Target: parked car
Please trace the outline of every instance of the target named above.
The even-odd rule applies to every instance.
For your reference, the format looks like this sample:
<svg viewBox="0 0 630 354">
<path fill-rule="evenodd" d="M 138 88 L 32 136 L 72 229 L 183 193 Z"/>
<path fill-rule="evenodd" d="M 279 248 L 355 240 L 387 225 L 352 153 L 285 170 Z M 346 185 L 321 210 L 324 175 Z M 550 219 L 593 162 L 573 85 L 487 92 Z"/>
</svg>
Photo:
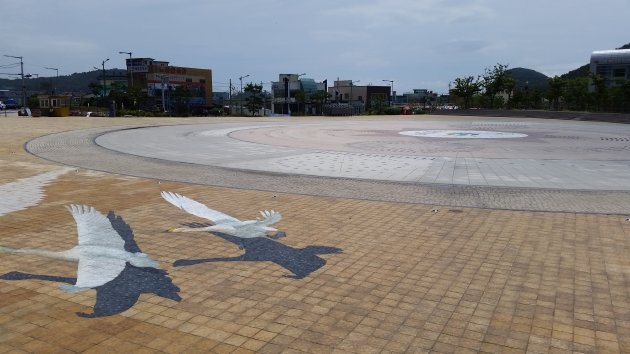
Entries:
<svg viewBox="0 0 630 354">
<path fill-rule="evenodd" d="M 14 109 L 18 108 L 18 105 L 16 100 L 12 98 L 8 98 L 4 103 L 6 105 L 6 109 Z"/>
<path fill-rule="evenodd" d="M 5 110 L 7 108 L 5 104 L 1 101 L 0 102 L 0 108 L 1 110 Z"/>
</svg>

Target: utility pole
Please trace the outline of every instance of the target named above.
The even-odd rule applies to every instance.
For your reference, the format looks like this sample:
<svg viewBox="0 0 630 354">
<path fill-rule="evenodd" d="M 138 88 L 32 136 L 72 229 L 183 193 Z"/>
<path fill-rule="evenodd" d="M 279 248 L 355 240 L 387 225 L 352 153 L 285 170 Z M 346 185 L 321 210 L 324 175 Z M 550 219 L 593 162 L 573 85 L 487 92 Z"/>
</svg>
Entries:
<svg viewBox="0 0 630 354">
<path fill-rule="evenodd" d="M 306 73 L 301 73 L 303 74 L 297 74 L 298 83 L 299 83 L 300 90 L 302 93 L 302 113 L 305 113 L 306 99 L 304 92 L 304 88 L 300 79 L 300 77 L 306 75 Z M 300 110 L 300 104 L 298 101 L 298 113 Z"/>
<path fill-rule="evenodd" d="M 283 79 L 284 84 L 285 96 L 285 101 L 286 111 L 289 116 L 291 115 L 290 110 L 290 101 L 289 82 L 289 78 L 285 76 Z"/>
<path fill-rule="evenodd" d="M 128 66 L 127 67 L 128 70 L 130 75 L 130 88 L 133 88 L 133 66 L 131 61 L 132 57 L 132 52 L 129 52 L 119 51 L 119 54 L 127 54 L 129 55 L 129 59 L 130 61 Z"/>
<path fill-rule="evenodd" d="M 249 74 L 244 76 L 239 77 L 240 83 L 240 95 L 239 99 L 240 105 L 240 115 L 243 116 L 243 92 L 242 79 L 245 78 L 249 77 L 250 76 Z"/>
<path fill-rule="evenodd" d="M 105 69 L 104 64 L 111 59 L 108 58 L 102 61 L 102 72 L 103 90 L 103 95 L 102 93 L 103 101 L 103 106 L 106 107 L 105 94 L 106 96 L 106 86 L 105 73 Z"/>
<path fill-rule="evenodd" d="M 110 59 L 108 58 L 104 60 L 103 61 L 101 64 L 103 67 L 103 87 L 101 91 L 101 100 L 103 103 L 103 107 L 107 107 L 107 105 L 105 103 L 105 63 Z M 94 69 L 99 70 L 95 65 Z"/>
<path fill-rule="evenodd" d="M 169 81 L 169 76 L 167 75 L 160 75 L 158 76 L 161 80 L 162 102 L 163 111 L 165 112 L 167 111 L 166 107 L 165 92 L 165 85 L 167 85 Z"/>
<path fill-rule="evenodd" d="M 392 80 L 383 80 L 381 81 L 388 82 L 391 84 L 391 101 L 390 105 L 392 105 L 396 103 L 396 98 L 394 94 L 394 81 Z"/>
<path fill-rule="evenodd" d="M 20 63 L 21 71 L 20 73 L 22 86 L 22 96 L 23 112 L 26 113 L 27 104 L 26 99 L 26 90 L 24 80 L 23 60 L 23 56 L 19 56 L 3 55 L 6 57 L 20 59 Z"/>
<path fill-rule="evenodd" d="M 266 108 L 266 97 L 263 84 L 263 81 L 261 81 L 260 84 L 261 88 L 262 104 L 263 108 L 262 113 L 263 118 L 265 116 Z"/>
<path fill-rule="evenodd" d="M 228 115 L 231 115 L 232 113 L 232 92 L 233 88 L 232 85 L 232 81 L 230 77 L 229 82 L 228 96 L 229 108 Z M 223 107 L 222 110 L 223 111 Z M 223 112 L 221 113 L 223 114 Z"/>
<path fill-rule="evenodd" d="M 102 98 L 101 102 L 102 100 L 103 107 L 106 107 L 105 96 L 106 92 L 106 88 L 105 71 L 104 65 L 109 59 L 110 58 L 107 59 L 102 61 L 102 94 L 101 92 Z M 100 68 L 94 67 L 95 70 L 101 70 Z"/>
<path fill-rule="evenodd" d="M 350 98 L 349 102 L 352 108 L 352 115 L 354 115 L 355 111 L 355 107 L 352 102 L 353 102 L 353 88 L 355 81 L 356 83 L 360 82 L 360 80 L 354 81 L 350 80 Z"/>
<path fill-rule="evenodd" d="M 54 70 L 56 71 L 56 79 L 57 77 L 56 81 L 58 85 L 58 68 L 46 67 L 45 68 L 45 69 Z M 54 96 L 55 92 L 54 85 L 52 85 L 52 93 Z"/>
</svg>

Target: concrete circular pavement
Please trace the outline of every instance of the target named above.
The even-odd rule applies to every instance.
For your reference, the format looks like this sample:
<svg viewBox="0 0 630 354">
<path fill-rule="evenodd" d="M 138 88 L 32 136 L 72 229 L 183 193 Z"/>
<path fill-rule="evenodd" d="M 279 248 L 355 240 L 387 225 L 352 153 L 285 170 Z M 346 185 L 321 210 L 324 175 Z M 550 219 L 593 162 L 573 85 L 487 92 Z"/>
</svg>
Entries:
<svg viewBox="0 0 630 354">
<path fill-rule="evenodd" d="M 596 190 L 630 190 L 630 159 L 630 127 L 626 126 L 547 121 L 512 122 L 508 121 L 477 121 L 440 121 L 318 122 L 283 124 L 236 124 L 228 127 L 212 125 L 191 125 L 147 128 L 111 132 L 98 137 L 95 143 L 110 150 L 152 158 L 230 168 L 280 173 L 377 180 L 464 185 Z M 442 134 L 436 136 L 406 136 L 399 133 L 416 131 L 420 128 Z M 479 137 L 483 134 L 492 138 L 461 139 L 468 137 Z M 506 135 L 511 138 L 497 138 Z"/>
<path fill-rule="evenodd" d="M 500 119 L 475 117 L 443 120 L 438 118 L 415 121 L 288 121 L 204 124 L 126 128 L 102 128 L 58 134 L 35 139 L 27 144 L 27 149 L 38 156 L 71 165 L 124 174 L 232 187 L 344 197 L 447 205 L 514 209 L 624 213 L 630 211 L 630 161 L 626 155 L 630 150 L 630 126 L 606 123 L 526 119 Z M 446 137 L 404 136 L 399 132 L 446 130 Z M 461 139 L 480 132 L 495 135 L 493 139 Z M 501 133 L 515 133 L 513 138 L 496 138 Z"/>
</svg>

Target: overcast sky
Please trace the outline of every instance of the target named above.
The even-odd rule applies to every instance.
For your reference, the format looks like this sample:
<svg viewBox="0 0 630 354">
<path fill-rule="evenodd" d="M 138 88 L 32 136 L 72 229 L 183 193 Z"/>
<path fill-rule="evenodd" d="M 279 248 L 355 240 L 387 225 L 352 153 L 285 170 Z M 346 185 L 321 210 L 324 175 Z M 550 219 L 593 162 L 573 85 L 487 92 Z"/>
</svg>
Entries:
<svg viewBox="0 0 630 354">
<path fill-rule="evenodd" d="M 25 73 L 54 77 L 55 71 L 43 67 L 58 67 L 60 75 L 91 71 L 107 58 L 106 68 L 124 68 L 125 56 L 118 51 L 132 51 L 134 57 L 148 57 L 169 62 L 173 65 L 213 69 L 214 91 L 226 91 L 230 77 L 236 85 L 239 76 L 250 75 L 244 82 L 263 82 L 267 90 L 271 81 L 277 81 L 279 73 L 304 73 L 316 80 L 353 79 L 359 85 L 384 85 L 383 79 L 394 80 L 394 89 L 399 93 L 416 88 L 424 88 L 443 93 L 454 78 L 483 73 L 484 68 L 499 63 L 534 69 L 550 76 L 564 73 L 589 62 L 591 51 L 616 48 L 630 41 L 630 0 L 346 0 L 342 1 L 258 0 L 0 0 L 0 54 L 24 57 Z M 5 68 L 16 59 L 0 56 L 0 72 L 19 72 L 19 68 Z"/>
</svg>

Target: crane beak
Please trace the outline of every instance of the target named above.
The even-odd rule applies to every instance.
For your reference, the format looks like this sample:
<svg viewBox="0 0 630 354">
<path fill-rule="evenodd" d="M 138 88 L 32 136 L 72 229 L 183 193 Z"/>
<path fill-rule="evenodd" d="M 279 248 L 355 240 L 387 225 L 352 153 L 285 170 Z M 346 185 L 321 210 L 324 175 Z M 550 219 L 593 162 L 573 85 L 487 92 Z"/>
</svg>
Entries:
<svg viewBox="0 0 630 354">
<path fill-rule="evenodd" d="M 181 227 L 177 228 L 173 228 L 166 231 L 171 233 L 182 232 L 189 232 L 202 231 L 206 231 L 206 229 L 202 228 L 194 228 L 184 227 Z"/>
</svg>

